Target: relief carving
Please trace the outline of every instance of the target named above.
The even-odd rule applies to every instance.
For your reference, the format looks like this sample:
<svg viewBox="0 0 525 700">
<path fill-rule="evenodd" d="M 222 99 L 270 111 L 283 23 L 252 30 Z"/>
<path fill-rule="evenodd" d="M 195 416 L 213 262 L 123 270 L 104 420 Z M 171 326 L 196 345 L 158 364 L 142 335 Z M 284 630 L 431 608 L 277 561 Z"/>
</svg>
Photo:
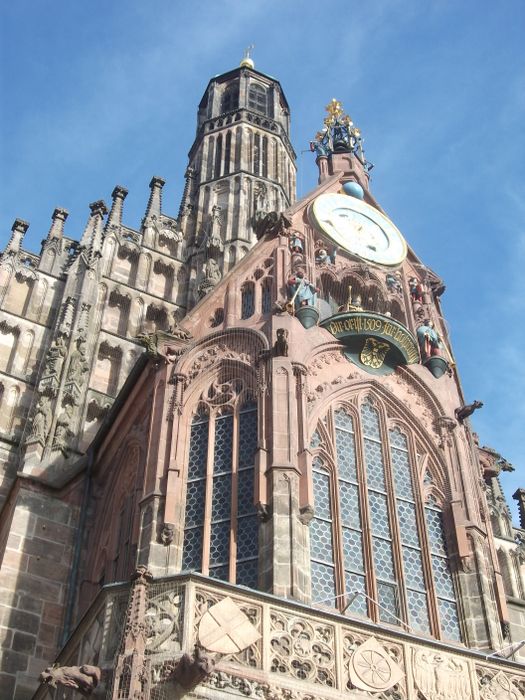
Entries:
<svg viewBox="0 0 525 700">
<path fill-rule="evenodd" d="M 479 691 L 481 700 L 522 700 L 525 693 L 525 680 L 520 683 L 518 679 L 514 679 L 506 675 L 501 671 L 494 673 L 486 669 L 478 669 L 477 670 L 479 686 Z"/>
<path fill-rule="evenodd" d="M 416 686 L 424 700 L 472 700 L 472 696 L 468 666 L 465 662 L 442 653 L 424 649 L 414 649 L 413 654 L 413 673 Z"/>
<path fill-rule="evenodd" d="M 404 677 L 404 673 L 400 666 L 392 659 L 384 648 L 372 637 L 365 642 L 354 651 L 347 663 L 348 676 L 351 686 L 347 683 L 347 688 L 352 686 L 370 692 L 379 692 L 388 690 L 396 685 Z"/>
</svg>

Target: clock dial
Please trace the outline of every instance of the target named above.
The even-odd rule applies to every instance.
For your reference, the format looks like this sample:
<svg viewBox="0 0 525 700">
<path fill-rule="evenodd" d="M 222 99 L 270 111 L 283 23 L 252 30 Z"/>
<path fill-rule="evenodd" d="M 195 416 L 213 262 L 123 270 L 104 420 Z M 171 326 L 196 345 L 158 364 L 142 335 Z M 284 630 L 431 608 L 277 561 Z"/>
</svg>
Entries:
<svg viewBox="0 0 525 700">
<path fill-rule="evenodd" d="M 345 195 L 335 194 L 324 194 L 316 198 L 310 207 L 309 216 L 312 223 L 315 227 L 330 238 L 334 243 L 350 253 L 366 260 L 384 265 L 393 266 L 400 264 L 406 256 L 407 249 L 403 236 L 391 221 L 379 211 L 360 200 Z"/>
</svg>

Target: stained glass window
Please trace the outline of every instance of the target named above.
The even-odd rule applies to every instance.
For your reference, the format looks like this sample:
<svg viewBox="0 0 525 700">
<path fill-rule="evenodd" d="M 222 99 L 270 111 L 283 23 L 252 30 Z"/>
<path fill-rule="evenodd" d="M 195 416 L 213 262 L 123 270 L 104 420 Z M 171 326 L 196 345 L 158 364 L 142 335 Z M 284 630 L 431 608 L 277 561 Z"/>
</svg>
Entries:
<svg viewBox="0 0 525 700">
<path fill-rule="evenodd" d="M 257 587 L 258 563 L 258 524 L 254 501 L 254 484 L 255 456 L 257 445 L 257 409 L 255 404 L 250 402 L 238 408 L 236 412 L 211 417 L 197 416 L 191 426 L 186 497 L 186 510 L 183 555 L 183 569 L 203 571 L 203 561 L 207 561 L 208 574 L 212 577 L 230 581 L 232 569 L 236 569 L 236 582 L 251 587 Z M 203 558 L 204 535 L 206 528 L 209 541 L 209 550 Z M 206 511 L 210 514 L 207 525 L 205 515 Z M 234 452 L 239 457 L 234 462 Z M 214 435 L 213 444 L 209 439 Z"/>
<path fill-rule="evenodd" d="M 313 455 L 312 472 L 315 514 L 310 525 L 312 600 L 345 610 L 347 614 L 369 615 L 377 621 L 453 640 L 461 640 L 453 578 L 449 566 L 440 511 L 435 501 L 427 502 L 425 509 L 426 523 L 418 515 L 422 506 L 413 471 L 414 467 L 408 436 L 397 427 L 387 431 L 379 410 L 371 401 L 365 400 L 354 417 L 346 408 L 331 409 L 321 422 L 326 426 L 333 420 L 334 444 L 321 443 L 319 428 L 313 433 L 310 446 Z M 367 572 L 365 561 L 372 562 L 372 570 Z M 335 454 L 333 465 L 327 454 Z M 436 612 L 441 626 L 436 626 Z M 414 453 L 419 462 L 422 455 Z"/>
<path fill-rule="evenodd" d="M 255 310 L 254 289 L 254 285 L 251 283 L 247 283 L 243 285 L 241 292 L 241 318 L 246 319 L 252 316 Z"/>
</svg>

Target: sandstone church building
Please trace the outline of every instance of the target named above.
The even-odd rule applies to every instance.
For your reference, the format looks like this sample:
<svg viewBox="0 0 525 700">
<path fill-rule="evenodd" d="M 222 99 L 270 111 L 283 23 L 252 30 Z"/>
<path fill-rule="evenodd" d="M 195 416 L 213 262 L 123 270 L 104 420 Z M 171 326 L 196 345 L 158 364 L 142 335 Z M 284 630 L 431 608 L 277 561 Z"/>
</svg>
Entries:
<svg viewBox="0 0 525 700">
<path fill-rule="evenodd" d="M 266 700 L 519 700 L 525 697 L 525 489 L 516 490 L 521 527 L 514 526 L 498 477 L 513 467 L 472 432 L 468 418 L 480 404 L 463 394 L 441 307 L 444 283 L 418 256 L 372 196 L 361 134 L 335 98 L 329 103 L 323 127 L 311 144 L 319 170 L 319 186 L 299 202 L 295 200 L 296 170 L 288 103 L 279 82 L 259 71 L 247 56 L 239 67 L 210 80 L 198 108 L 197 134 L 190 152 L 179 212 L 164 213 L 163 178 L 153 176 L 144 217 L 136 229 L 124 224 L 127 189 L 116 185 L 109 204 L 93 202 L 80 241 L 67 236 L 67 210 L 56 208 L 39 255 L 23 249 L 27 222 L 17 218 L 0 261 L 0 697 L 8 699 L 97 697 L 110 699 L 255 698 Z"/>
</svg>

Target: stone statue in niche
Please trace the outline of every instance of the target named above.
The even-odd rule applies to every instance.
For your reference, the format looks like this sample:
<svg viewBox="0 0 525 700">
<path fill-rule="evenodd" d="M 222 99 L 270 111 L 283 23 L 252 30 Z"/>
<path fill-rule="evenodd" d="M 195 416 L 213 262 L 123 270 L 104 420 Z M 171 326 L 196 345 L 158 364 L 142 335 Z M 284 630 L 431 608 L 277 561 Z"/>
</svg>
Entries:
<svg viewBox="0 0 525 700">
<path fill-rule="evenodd" d="M 43 376 L 56 375 L 54 376 L 59 377 L 67 350 L 64 340 L 63 335 L 58 335 L 52 344 L 47 353 Z"/>
<path fill-rule="evenodd" d="M 76 690 L 84 697 L 90 696 L 99 683 L 101 678 L 101 671 L 98 667 L 89 665 L 83 665 L 79 667 L 77 666 L 66 667 L 68 666 L 57 666 L 47 667 L 40 675 L 40 682 L 56 689 L 59 685 Z"/>
<path fill-rule="evenodd" d="M 71 425 L 73 414 L 73 407 L 71 404 L 67 404 L 61 414 L 58 416 L 53 443 L 53 448 L 58 449 L 65 450 L 68 441 L 71 435 L 73 434 L 70 427 Z"/>
<path fill-rule="evenodd" d="M 205 280 L 209 283 L 214 286 L 221 280 L 221 273 L 219 267 L 217 263 L 213 258 L 209 258 L 206 262 L 205 269 Z"/>
<path fill-rule="evenodd" d="M 400 276 L 399 272 L 392 273 L 390 272 L 386 274 L 386 284 L 389 292 L 398 294 L 402 294 L 402 288 Z"/>
<path fill-rule="evenodd" d="M 86 341 L 83 336 L 79 336 L 76 341 L 76 349 L 72 352 L 66 380 L 75 382 L 82 385 L 84 374 L 88 371 L 89 367 L 86 354 Z"/>
<path fill-rule="evenodd" d="M 32 423 L 30 437 L 31 440 L 45 441 L 51 426 L 52 417 L 51 400 L 49 396 L 45 395 L 41 395 L 37 405 L 37 409 Z"/>
<path fill-rule="evenodd" d="M 222 225 L 222 210 L 220 206 L 213 205 L 210 220 L 206 234 L 206 241 L 205 245 L 206 249 L 215 252 L 223 252 L 224 246 L 221 235 Z"/>
<path fill-rule="evenodd" d="M 302 255 L 304 252 L 304 246 L 303 241 L 300 236 L 293 232 L 290 238 L 290 248 L 291 252 Z"/>
</svg>

